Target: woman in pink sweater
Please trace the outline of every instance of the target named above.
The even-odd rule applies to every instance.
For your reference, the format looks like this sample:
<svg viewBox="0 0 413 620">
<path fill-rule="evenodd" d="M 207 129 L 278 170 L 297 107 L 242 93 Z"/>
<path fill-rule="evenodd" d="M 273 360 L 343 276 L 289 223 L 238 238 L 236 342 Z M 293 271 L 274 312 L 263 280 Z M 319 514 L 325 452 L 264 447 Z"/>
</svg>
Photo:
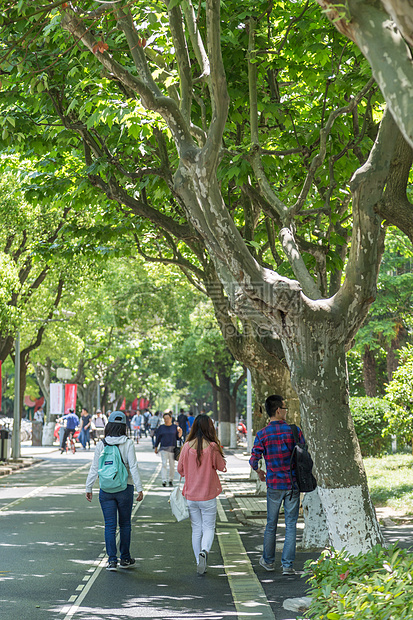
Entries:
<svg viewBox="0 0 413 620">
<path fill-rule="evenodd" d="M 207 415 L 201 414 L 195 418 L 189 434 L 181 452 L 178 464 L 178 471 L 185 479 L 183 494 L 187 500 L 192 529 L 192 544 L 197 564 L 198 575 L 206 572 L 208 554 L 212 545 L 214 537 L 217 506 L 216 498 L 223 490 L 216 470 L 226 471 L 226 464 L 221 446 L 217 436 L 213 422 Z"/>
</svg>

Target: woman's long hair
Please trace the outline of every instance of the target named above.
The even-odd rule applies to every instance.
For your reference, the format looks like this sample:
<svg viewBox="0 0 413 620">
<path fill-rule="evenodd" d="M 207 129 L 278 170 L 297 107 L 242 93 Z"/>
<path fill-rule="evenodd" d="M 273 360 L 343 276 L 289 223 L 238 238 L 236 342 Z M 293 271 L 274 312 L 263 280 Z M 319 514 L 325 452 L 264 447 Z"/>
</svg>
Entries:
<svg viewBox="0 0 413 620">
<path fill-rule="evenodd" d="M 202 414 L 195 417 L 195 418 L 188 436 L 187 435 L 186 443 L 191 441 L 196 440 L 197 460 L 198 465 L 201 465 L 202 453 L 202 447 L 203 439 L 205 439 L 208 443 L 215 442 L 220 453 L 224 458 L 224 454 L 213 423 L 211 419 L 206 414 Z"/>
<path fill-rule="evenodd" d="M 117 422 L 108 422 L 105 427 L 104 432 L 104 437 L 110 436 L 115 437 L 124 436 L 122 435 L 127 435 L 126 426 L 126 424 L 124 424 Z"/>
</svg>

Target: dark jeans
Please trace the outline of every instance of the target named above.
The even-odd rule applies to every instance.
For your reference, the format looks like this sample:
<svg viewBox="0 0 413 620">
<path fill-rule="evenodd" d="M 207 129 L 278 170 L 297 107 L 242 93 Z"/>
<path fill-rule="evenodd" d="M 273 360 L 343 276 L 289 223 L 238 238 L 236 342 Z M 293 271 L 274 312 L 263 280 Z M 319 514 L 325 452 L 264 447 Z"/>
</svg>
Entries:
<svg viewBox="0 0 413 620">
<path fill-rule="evenodd" d="M 82 429 L 79 435 L 79 440 L 83 447 L 84 448 L 86 448 L 86 444 L 88 444 L 90 448 L 90 432 L 89 428 L 86 429 Z"/>
<path fill-rule="evenodd" d="M 131 523 L 131 518 L 134 495 L 134 486 L 129 484 L 125 490 L 115 493 L 108 493 L 102 490 L 99 493 L 99 499 L 104 517 L 105 527 L 105 544 L 109 562 L 117 562 L 117 557 L 116 534 L 118 515 L 119 517 L 120 543 L 120 560 L 130 559 Z"/>
</svg>

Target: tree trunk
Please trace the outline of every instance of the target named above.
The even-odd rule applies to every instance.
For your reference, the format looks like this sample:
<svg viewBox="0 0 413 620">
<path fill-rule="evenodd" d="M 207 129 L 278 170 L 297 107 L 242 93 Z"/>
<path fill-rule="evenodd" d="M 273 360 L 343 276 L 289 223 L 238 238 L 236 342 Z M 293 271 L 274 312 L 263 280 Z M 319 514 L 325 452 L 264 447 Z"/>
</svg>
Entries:
<svg viewBox="0 0 413 620">
<path fill-rule="evenodd" d="M 218 421 L 219 417 L 218 404 L 218 391 L 215 386 L 211 384 L 212 390 L 212 407 L 214 420 Z"/>
<path fill-rule="evenodd" d="M 397 326 L 397 333 L 395 337 L 392 341 L 387 353 L 386 363 L 387 367 L 387 373 L 388 383 L 392 380 L 393 373 L 398 369 L 399 361 L 397 351 L 405 345 L 407 340 L 407 329 L 402 325 Z"/>
<path fill-rule="evenodd" d="M 369 551 L 376 544 L 383 544 L 383 539 L 369 494 L 363 462 L 348 403 L 348 384 L 346 360 L 344 343 L 340 343 L 338 330 L 324 320 L 318 322 L 302 323 L 291 337 L 285 340 L 286 352 L 290 364 L 292 382 L 300 398 L 303 428 L 314 462 L 319 494 L 326 518 L 331 546 L 337 549 L 345 548 L 351 555 Z"/>
<path fill-rule="evenodd" d="M 279 394 L 285 399 L 288 405 L 288 412 L 286 419 L 288 423 L 300 424 L 299 403 L 297 395 L 291 384 L 290 373 L 286 366 L 278 365 L 274 368 L 273 381 L 269 384 L 260 372 L 259 364 L 258 367 L 251 368 L 251 377 L 255 395 L 253 418 L 253 434 L 268 424 L 268 417 L 266 413 L 264 404 L 267 397 L 272 394 Z M 270 374 L 266 372 L 266 378 Z"/>
<path fill-rule="evenodd" d="M 236 447 L 235 417 L 231 409 L 230 378 L 225 371 L 218 371 L 219 389 L 218 393 L 219 413 L 219 436 L 220 440 L 223 445 L 232 449 Z"/>
<path fill-rule="evenodd" d="M 46 419 L 46 423 L 50 423 L 50 394 L 51 372 L 52 361 L 48 357 L 45 364 L 38 363 L 34 364 L 34 369 L 37 381 L 40 387 L 42 393 L 45 399 L 46 407 L 45 405 Z"/>
<path fill-rule="evenodd" d="M 363 365 L 363 373 L 364 385 L 367 397 L 377 397 L 377 381 L 376 366 L 376 362 L 374 354 L 369 347 L 365 347 L 364 352 L 362 357 Z"/>
<path fill-rule="evenodd" d="M 15 338 L 9 334 L 0 335 L 0 361 L 3 362 L 7 359 L 8 355 L 12 352 Z"/>
<path fill-rule="evenodd" d="M 94 403 L 96 399 L 98 381 L 94 380 L 85 385 L 79 384 L 77 390 L 78 398 L 82 406 L 86 408 L 89 413 L 93 413 Z"/>
</svg>

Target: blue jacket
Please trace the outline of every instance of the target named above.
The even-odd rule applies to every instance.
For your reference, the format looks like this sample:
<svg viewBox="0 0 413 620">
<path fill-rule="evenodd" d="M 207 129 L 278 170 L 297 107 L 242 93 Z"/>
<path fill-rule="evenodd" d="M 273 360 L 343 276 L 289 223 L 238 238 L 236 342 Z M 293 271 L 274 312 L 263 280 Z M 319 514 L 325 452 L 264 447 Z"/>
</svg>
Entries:
<svg viewBox="0 0 413 620">
<path fill-rule="evenodd" d="M 172 448 L 176 447 L 177 443 L 178 435 L 178 427 L 174 424 L 167 426 L 165 424 L 161 424 L 156 431 L 156 435 L 155 448 L 159 445 L 161 450 L 167 448 Z"/>
<path fill-rule="evenodd" d="M 70 413 L 63 416 L 63 420 L 66 420 L 66 428 L 70 430 L 74 430 L 79 424 L 79 420 L 78 416 L 74 413 Z"/>
</svg>

